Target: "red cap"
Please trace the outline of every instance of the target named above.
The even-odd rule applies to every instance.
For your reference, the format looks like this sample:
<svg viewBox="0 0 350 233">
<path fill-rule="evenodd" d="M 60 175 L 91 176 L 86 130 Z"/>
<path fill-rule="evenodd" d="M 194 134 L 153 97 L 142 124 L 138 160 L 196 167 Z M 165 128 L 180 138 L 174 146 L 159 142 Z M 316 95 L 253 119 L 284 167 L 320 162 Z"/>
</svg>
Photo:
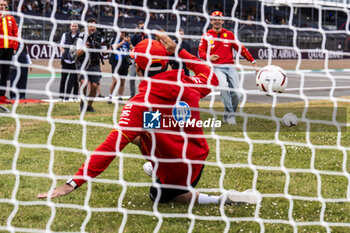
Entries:
<svg viewBox="0 0 350 233">
<path fill-rule="evenodd" d="M 219 11 L 215 11 L 213 12 L 212 12 L 211 16 L 213 17 L 214 16 L 218 16 L 223 17 L 223 13 Z"/>
<path fill-rule="evenodd" d="M 130 56 L 134 58 L 136 63 L 141 69 L 145 70 L 147 66 L 148 64 L 149 66 L 149 57 L 151 56 L 152 61 L 150 66 L 148 70 L 151 71 L 157 71 L 163 69 L 167 65 L 168 61 L 168 59 L 166 59 L 167 55 L 167 51 L 163 45 L 159 42 L 155 40 L 145 39 L 144 39 L 136 45 L 132 52 L 131 52 Z M 156 59 L 152 56 L 161 56 L 165 58 L 156 57 Z M 147 48 L 151 46 L 148 53 Z"/>
</svg>

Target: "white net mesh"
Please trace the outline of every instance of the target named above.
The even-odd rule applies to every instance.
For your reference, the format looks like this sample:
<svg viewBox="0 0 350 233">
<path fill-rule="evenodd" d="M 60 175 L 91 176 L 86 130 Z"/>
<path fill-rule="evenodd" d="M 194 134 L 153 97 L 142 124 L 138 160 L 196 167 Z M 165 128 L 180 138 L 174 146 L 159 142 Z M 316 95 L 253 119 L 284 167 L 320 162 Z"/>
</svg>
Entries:
<svg viewBox="0 0 350 233">
<path fill-rule="evenodd" d="M 348 156 L 350 151 L 349 114 L 349 73 L 350 1 L 219 1 L 212 3 L 208 1 L 167 1 L 163 3 L 148 1 L 24 1 L 13 2 L 11 15 L 16 16 L 21 42 L 27 43 L 33 63 L 26 93 L 28 99 L 40 99 L 48 102 L 23 104 L 19 99 L 11 105 L 4 105 L 10 112 L 0 112 L 0 230 L 14 232 L 129 232 L 174 231 L 178 232 L 239 231 L 264 232 L 299 231 L 346 232 L 350 225 L 350 181 Z M 166 33 L 179 41 L 185 40 L 192 46 L 191 52 L 196 53 L 201 36 L 210 28 L 210 13 L 215 10 L 223 10 L 225 22 L 224 27 L 233 31 L 236 36 L 252 53 L 260 67 L 270 64 L 278 65 L 287 71 L 289 82 L 287 90 L 283 93 L 273 93 L 267 96 L 256 89 L 255 73 L 245 61 L 236 56 L 235 67 L 239 72 L 240 80 L 239 90 L 244 95 L 237 113 L 237 125 L 223 124 L 222 128 L 213 132 L 208 131 L 204 133 L 210 148 L 209 156 L 204 163 L 205 167 L 201 180 L 194 190 L 204 193 L 219 195 L 229 189 L 241 191 L 252 189 L 260 191 L 263 197 L 261 204 L 232 206 L 204 205 L 195 205 L 194 200 L 188 205 L 151 203 L 148 196 L 149 188 L 154 180 L 143 174 L 142 164 L 146 161 L 136 146 L 132 145 L 117 153 L 117 157 L 103 174 L 96 178 L 87 178 L 88 182 L 70 195 L 56 199 L 37 200 L 37 194 L 47 191 L 51 192 L 73 175 L 114 127 L 120 128 L 117 124 L 124 102 L 114 101 L 112 105 L 107 104 L 107 98 L 96 98 L 94 105 L 97 113 L 79 112 L 79 103 L 57 101 L 61 67 L 57 58 L 61 55 L 58 49 L 60 37 L 72 21 L 88 30 L 86 20 L 91 16 L 98 16 L 98 28 L 104 28 L 110 38 L 122 31 L 132 34 L 139 20 L 144 19 L 145 27 L 138 31 L 151 36 L 153 30 L 164 29 Z M 219 91 L 226 88 L 218 88 L 200 102 L 200 107 L 217 111 L 217 116 L 222 120 L 223 105 L 219 96 Z M 107 94 L 112 78 L 110 65 L 106 62 L 101 71 L 102 78 L 101 87 Z M 283 115 L 289 112 L 296 113 L 299 125 L 291 128 L 284 127 L 280 122 Z M 135 79 L 137 83 L 144 79 L 132 75 L 126 76 L 113 74 L 120 78 L 126 78 L 126 96 L 130 96 L 128 82 Z M 13 64 L 19 73 L 20 68 L 29 66 L 19 63 L 16 56 Z M 191 137 L 183 132 L 167 132 L 182 136 L 186 141 Z M 212 117 L 203 110 L 202 119 Z M 7 89 L 19 94 L 19 89 L 11 87 Z M 151 106 L 147 97 L 143 106 Z M 185 34 L 181 37 L 179 29 L 184 28 Z M 151 154 L 156 152 L 154 139 Z M 76 73 L 92 74 L 82 70 Z M 162 161 L 153 156 L 156 162 Z M 83 98 L 80 94 L 74 97 Z"/>
</svg>

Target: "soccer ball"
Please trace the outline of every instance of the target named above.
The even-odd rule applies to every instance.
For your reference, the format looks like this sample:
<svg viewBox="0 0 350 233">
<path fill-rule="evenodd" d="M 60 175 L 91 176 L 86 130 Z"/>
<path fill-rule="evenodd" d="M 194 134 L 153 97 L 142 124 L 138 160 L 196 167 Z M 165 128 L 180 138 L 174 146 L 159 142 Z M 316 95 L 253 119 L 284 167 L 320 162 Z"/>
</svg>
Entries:
<svg viewBox="0 0 350 233">
<path fill-rule="evenodd" d="M 272 65 L 268 65 L 270 66 L 266 66 L 261 69 L 256 77 L 256 83 L 259 90 L 263 92 L 276 92 L 280 93 L 284 92 L 287 86 L 288 82 L 287 76 L 284 70 L 278 66 Z"/>
<path fill-rule="evenodd" d="M 292 113 L 288 113 L 284 115 L 282 119 L 282 124 L 287 127 L 292 127 L 297 125 L 298 121 L 298 119 L 296 115 Z"/>
</svg>

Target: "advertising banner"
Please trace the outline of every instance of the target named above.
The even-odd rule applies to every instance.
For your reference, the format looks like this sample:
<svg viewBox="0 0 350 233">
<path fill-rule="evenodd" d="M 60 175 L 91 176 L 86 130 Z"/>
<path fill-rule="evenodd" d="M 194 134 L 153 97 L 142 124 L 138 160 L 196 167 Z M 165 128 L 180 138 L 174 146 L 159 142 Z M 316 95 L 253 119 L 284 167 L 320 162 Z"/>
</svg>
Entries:
<svg viewBox="0 0 350 233">
<path fill-rule="evenodd" d="M 298 59 L 298 52 L 293 49 L 279 49 L 271 48 L 273 49 L 252 47 L 248 48 L 250 53 L 252 54 L 255 59 L 263 60 L 269 58 L 269 55 L 273 59 Z M 59 60 L 62 55 L 61 51 L 60 51 L 58 46 L 52 46 L 48 44 L 27 44 L 29 54 L 32 59 L 49 59 L 52 57 Z M 304 51 L 300 53 L 302 59 L 307 59 L 311 60 L 316 59 L 326 59 L 326 54 L 321 50 L 317 49 L 313 49 L 305 52 Z M 328 59 L 349 59 L 350 57 L 349 55 L 345 55 L 343 50 L 336 51 L 328 51 Z"/>
<path fill-rule="evenodd" d="M 319 49 L 314 49 L 307 51 L 303 51 L 298 54 L 297 50 L 291 49 L 280 49 L 270 48 L 272 49 L 264 48 L 257 48 L 253 47 L 255 48 L 248 48 L 249 51 L 255 59 L 259 59 L 262 60 L 267 59 L 271 56 L 271 59 L 298 59 L 300 55 L 302 59 L 310 60 L 319 59 L 326 59 L 326 53 L 323 51 Z M 328 59 L 349 59 L 350 57 L 350 56 L 343 53 L 346 52 L 342 50 L 338 50 L 336 51 L 328 51 Z"/>
</svg>

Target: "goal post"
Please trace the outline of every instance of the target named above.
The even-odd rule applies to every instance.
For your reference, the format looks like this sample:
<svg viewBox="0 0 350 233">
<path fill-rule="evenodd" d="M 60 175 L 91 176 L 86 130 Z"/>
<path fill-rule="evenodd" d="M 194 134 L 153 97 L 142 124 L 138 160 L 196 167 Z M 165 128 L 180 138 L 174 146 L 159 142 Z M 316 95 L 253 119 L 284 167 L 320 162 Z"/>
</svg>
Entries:
<svg viewBox="0 0 350 233">
<path fill-rule="evenodd" d="M 320 1 L 295 0 L 219 1 L 182 1 L 178 0 L 156 1 L 72 1 L 34 2 L 20 0 L 11 5 L 9 14 L 16 16 L 21 43 L 26 43 L 33 65 L 23 64 L 15 55 L 12 69 L 33 68 L 29 75 L 26 93 L 28 100 L 13 99 L 12 104 L 0 105 L 0 232 L 163 232 L 221 232 L 240 231 L 263 232 L 346 232 L 350 225 L 350 164 L 349 160 L 350 150 L 350 78 L 350 0 Z M 199 108 L 191 109 L 192 113 L 199 111 L 202 118 L 201 125 L 210 150 L 207 160 L 193 162 L 206 165 L 198 185 L 190 190 L 218 196 L 231 189 L 242 192 L 249 189 L 262 193 L 262 202 L 256 205 L 196 205 L 194 199 L 188 205 L 152 202 L 149 197 L 149 188 L 156 181 L 155 173 L 151 178 L 143 172 L 144 157 L 137 146 L 130 143 L 123 151 L 101 156 L 117 156 L 110 166 L 97 178 L 88 177 L 86 169 L 83 176 L 88 182 L 67 196 L 54 199 L 37 199 L 37 194 L 53 190 L 71 178 L 83 163 L 89 163 L 93 152 L 112 130 L 142 130 L 119 125 L 123 108 L 129 104 L 129 81 L 135 80 L 137 84 L 143 81 L 158 85 L 170 84 L 171 82 L 140 77 L 130 73 L 126 75 L 112 74 L 110 65 L 106 56 L 100 71 L 72 71 L 79 75 L 102 75 L 101 86 L 103 93 L 108 94 L 113 78 L 125 81 L 125 94 L 122 101 L 116 98 L 108 105 L 109 98 L 95 98 L 96 114 L 79 110 L 79 102 L 58 100 L 61 73 L 70 70 L 61 69 L 59 48 L 62 35 L 72 22 L 77 22 L 81 29 L 88 30 L 87 19 L 93 16 L 98 20 L 96 26 L 105 32 L 104 39 L 121 38 L 121 32 L 153 36 L 156 30 L 161 30 L 179 43 L 185 40 L 191 47 L 191 52 L 197 56 L 200 38 L 211 28 L 211 12 L 217 10 L 224 12 L 224 28 L 233 31 L 237 40 L 248 49 L 258 63 L 258 70 L 267 65 L 279 65 L 287 74 L 289 84 L 283 93 L 268 93 L 259 91 L 256 85 L 256 74 L 251 65 L 236 53 L 234 66 L 240 78 L 239 88 L 207 86 L 213 91 L 199 102 Z M 240 91 L 243 96 L 236 114 L 236 126 L 223 122 L 224 108 L 220 94 L 221 90 Z M 148 134 L 152 145 L 149 159 L 158 164 L 165 161 L 176 163 L 176 159 L 157 158 L 156 137 L 155 132 Z M 185 140 L 183 151 L 196 136 L 180 131 L 167 130 L 163 132 Z M 282 117 L 289 113 L 296 114 L 297 126 L 286 127 Z M 150 103 L 148 90 L 144 103 L 137 103 L 143 108 L 160 107 Z M 197 86 L 177 81 L 182 96 L 184 89 Z M 186 115 L 188 110 L 182 102 L 176 114 Z M 101 47 L 93 49 L 86 47 L 86 51 L 113 53 Z M 178 54 L 168 59 L 178 62 L 180 68 L 184 66 Z M 154 116 L 148 115 L 142 119 L 151 125 Z M 16 87 L 8 87 L 7 91 L 14 91 L 18 97 L 20 90 Z M 128 56 L 130 52 L 113 51 L 121 56 Z M 164 121 L 165 126 L 172 126 L 173 118 Z M 75 97 L 87 101 L 80 91 Z M 144 28 L 136 28 L 140 20 L 144 22 Z M 19 82 L 20 75 L 16 74 L 14 83 Z M 183 152 L 184 162 L 191 163 Z M 174 105 L 160 106 L 172 110 Z M 212 68 L 213 64 L 204 62 Z M 190 122 L 190 126 L 198 123 Z"/>
</svg>

